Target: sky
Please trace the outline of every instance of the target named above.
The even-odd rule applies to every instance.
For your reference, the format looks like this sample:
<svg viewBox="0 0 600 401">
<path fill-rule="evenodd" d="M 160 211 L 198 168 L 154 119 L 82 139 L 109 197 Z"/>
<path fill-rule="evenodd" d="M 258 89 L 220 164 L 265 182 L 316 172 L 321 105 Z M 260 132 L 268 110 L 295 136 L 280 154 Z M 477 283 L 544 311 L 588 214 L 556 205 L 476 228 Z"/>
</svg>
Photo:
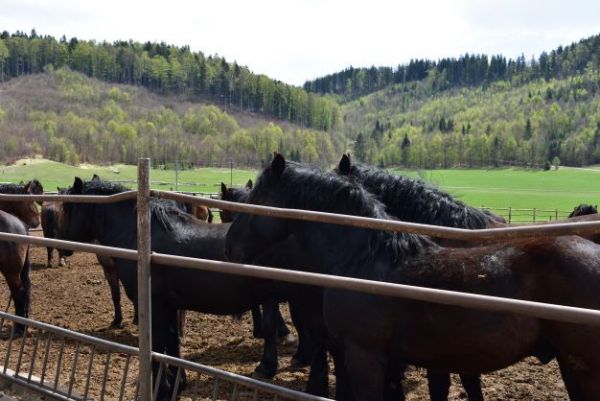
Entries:
<svg viewBox="0 0 600 401">
<path fill-rule="evenodd" d="M 457 57 L 465 53 L 502 54 L 513 59 L 523 53 L 527 58 L 586 37 L 600 33 L 600 0 L 504 0 L 439 0 L 362 0 L 214 0 L 210 1 L 66 0 L 0 0 L 0 30 L 30 32 L 33 27 L 38 33 L 100 41 L 107 40 L 162 41 L 180 46 L 189 45 L 192 50 L 221 56 L 246 66 L 251 70 L 291 84 L 300 85 L 308 80 L 339 71 L 347 67 L 394 66 L 406 63 L 413 58 L 428 58 Z"/>
</svg>

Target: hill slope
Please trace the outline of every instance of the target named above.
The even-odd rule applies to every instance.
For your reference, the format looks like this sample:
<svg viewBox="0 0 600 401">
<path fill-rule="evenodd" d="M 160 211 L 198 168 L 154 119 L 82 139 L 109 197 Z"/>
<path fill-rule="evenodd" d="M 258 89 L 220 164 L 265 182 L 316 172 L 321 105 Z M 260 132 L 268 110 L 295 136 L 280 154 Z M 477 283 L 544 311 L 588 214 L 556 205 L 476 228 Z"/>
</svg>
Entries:
<svg viewBox="0 0 600 401">
<path fill-rule="evenodd" d="M 538 79 L 525 83 L 498 80 L 488 85 L 440 90 L 436 88 L 434 79 L 427 79 L 418 83 L 393 85 L 385 89 L 346 104 L 343 106 L 346 135 L 355 140 L 353 150 L 357 159 L 388 165 L 398 164 L 421 168 L 432 168 L 461 166 L 474 167 L 508 165 L 541 165 L 555 159 L 566 165 L 579 166 L 600 162 L 600 70 L 589 69 L 585 73 L 562 79 Z"/>
<path fill-rule="evenodd" d="M 269 158 L 274 149 L 312 163 L 329 163 L 337 158 L 341 150 L 341 138 L 334 133 L 303 128 L 290 123 L 267 119 L 257 114 L 237 111 L 231 114 L 214 105 L 203 103 L 191 103 L 174 96 L 161 96 L 140 87 L 105 83 L 68 69 L 59 69 L 48 73 L 28 75 L 0 84 L 0 137 L 4 145 L 0 148 L 0 161 L 38 154 L 53 160 L 74 164 L 82 162 L 101 163 L 125 163 L 134 164 L 139 156 L 150 156 L 156 163 L 167 164 L 179 160 L 183 166 L 188 164 L 205 165 L 224 163 L 233 160 L 236 165 L 257 166 Z"/>
</svg>

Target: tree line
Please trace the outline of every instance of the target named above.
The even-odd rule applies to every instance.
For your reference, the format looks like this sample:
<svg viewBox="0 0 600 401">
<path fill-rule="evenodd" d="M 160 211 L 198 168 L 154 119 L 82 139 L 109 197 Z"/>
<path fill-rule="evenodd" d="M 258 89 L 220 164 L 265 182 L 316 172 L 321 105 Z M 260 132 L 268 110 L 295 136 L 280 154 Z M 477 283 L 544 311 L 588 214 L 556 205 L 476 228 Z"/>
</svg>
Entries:
<svg viewBox="0 0 600 401">
<path fill-rule="evenodd" d="M 600 70 L 600 35 L 596 35 L 567 46 L 561 46 L 549 52 L 542 52 L 537 59 L 533 57 L 528 60 L 523 54 L 515 59 L 508 59 L 501 55 L 466 54 L 456 58 L 444 58 L 437 61 L 422 59 L 412 59 L 409 63 L 391 67 L 348 68 L 342 71 L 306 82 L 303 87 L 307 91 L 315 93 L 340 95 L 344 101 L 355 99 L 382 89 L 393 84 L 403 84 L 423 80 L 431 76 L 436 89 L 441 90 L 464 85 L 480 85 L 500 80 L 506 80 L 522 84 L 541 78 L 548 79 L 555 78 L 559 79 L 578 74 L 583 74 L 587 69 Z"/>
<path fill-rule="evenodd" d="M 192 52 L 188 46 L 178 47 L 164 43 L 124 41 L 117 41 L 113 43 L 79 40 L 75 37 L 68 39 L 64 36 L 58 40 L 51 36 L 41 36 L 33 29 L 30 35 L 20 31 L 12 34 L 5 31 L 0 34 L 0 83 L 11 78 L 66 66 L 89 76 L 108 82 L 142 86 L 161 94 L 173 94 L 189 99 L 205 99 L 228 108 L 235 107 L 242 110 L 258 113 L 281 120 L 286 120 L 308 128 L 329 131 L 340 125 L 341 117 L 338 104 L 333 100 L 252 72 L 246 67 L 227 61 L 224 57 L 205 55 L 201 52 Z"/>
</svg>

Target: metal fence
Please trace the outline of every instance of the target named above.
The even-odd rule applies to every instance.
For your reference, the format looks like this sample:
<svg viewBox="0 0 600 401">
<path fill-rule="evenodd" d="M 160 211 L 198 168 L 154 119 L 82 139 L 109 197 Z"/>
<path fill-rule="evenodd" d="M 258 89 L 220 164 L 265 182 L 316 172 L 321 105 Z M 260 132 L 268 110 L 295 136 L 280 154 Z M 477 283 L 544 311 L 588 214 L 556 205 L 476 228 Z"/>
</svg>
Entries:
<svg viewBox="0 0 600 401">
<path fill-rule="evenodd" d="M 501 207 L 493 207 L 481 206 L 480 209 L 492 212 L 502 217 L 510 224 L 534 223 L 539 222 L 557 221 L 567 219 L 571 211 L 563 211 L 556 209 L 523 208 Z"/>
<path fill-rule="evenodd" d="M 0 334 L 7 342 L 6 348 L 0 350 L 0 378 L 44 395 L 50 400 L 135 400 L 139 395 L 139 352 L 137 348 L 101 339 L 44 323 L 0 312 Z M 180 396 L 187 400 L 246 400 L 269 399 L 320 401 L 324 399 L 200 364 L 159 354 L 153 352 L 152 359 L 159 364 L 159 376 L 167 369 L 177 369 L 175 387 L 179 387 L 184 371 L 188 379 L 187 387 Z M 15 335 L 15 322 L 24 325 L 25 329 L 22 335 Z M 158 390 L 156 385 L 152 393 Z"/>
<path fill-rule="evenodd" d="M 560 235 L 587 235 L 600 232 L 600 222 L 567 223 L 538 226 L 523 226 L 494 229 L 470 230 L 318 212 L 243 204 L 168 192 L 149 191 L 149 159 L 141 159 L 138 171 L 138 192 L 132 191 L 110 196 L 20 195 L 0 195 L 0 200 L 59 200 L 67 202 L 105 203 L 137 198 L 138 224 L 138 251 L 134 250 L 0 233 L 0 240 L 28 243 L 99 254 L 138 261 L 138 275 L 140 326 L 138 361 L 139 368 L 137 392 L 144 401 L 152 399 L 151 361 L 157 361 L 188 370 L 201 365 L 152 353 L 150 349 L 151 339 L 149 320 L 150 301 L 149 272 L 150 263 L 199 269 L 329 287 L 346 289 L 380 295 L 408 298 L 430 302 L 489 310 L 508 312 L 545 319 L 600 326 L 600 311 L 588 309 L 427 288 L 288 270 L 152 253 L 150 249 L 149 197 L 164 198 L 202 204 L 206 206 L 275 217 L 296 219 L 390 231 L 400 231 L 436 237 L 478 242 L 495 241 L 509 238 Z M 199 374 L 208 374 L 233 384 L 231 398 L 240 397 L 240 386 L 252 387 L 251 396 L 256 397 L 259 392 L 292 399 L 315 400 L 319 398 L 224 372 L 204 366 Z M 9 345 L 7 361 L 14 346 Z M 24 348 L 26 341 L 22 341 L 18 347 Z M 19 361 L 15 371 L 21 370 Z M 67 395 L 70 384 L 70 379 L 67 383 Z M 10 317 L 17 322 L 20 318 Z"/>
</svg>

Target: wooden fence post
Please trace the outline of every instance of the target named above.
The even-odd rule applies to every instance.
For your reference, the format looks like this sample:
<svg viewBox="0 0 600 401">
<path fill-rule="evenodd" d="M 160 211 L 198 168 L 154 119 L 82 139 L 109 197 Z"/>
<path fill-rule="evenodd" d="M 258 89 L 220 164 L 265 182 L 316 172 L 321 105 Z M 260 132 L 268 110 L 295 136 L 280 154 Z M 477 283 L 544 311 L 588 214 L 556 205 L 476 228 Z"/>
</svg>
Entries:
<svg viewBox="0 0 600 401">
<path fill-rule="evenodd" d="M 138 343 L 139 349 L 139 383 L 140 395 L 139 399 L 145 401 L 152 401 L 152 365 L 151 312 L 151 287 L 150 264 L 151 240 L 150 224 L 151 220 L 150 204 L 149 166 L 150 158 L 140 158 L 138 162 L 138 183 L 137 206 L 137 239 L 138 261 L 137 267 L 139 327 Z"/>
<path fill-rule="evenodd" d="M 511 224 L 512 216 L 512 208 L 513 207 L 509 206 L 508 217 L 508 223 Z"/>
</svg>

